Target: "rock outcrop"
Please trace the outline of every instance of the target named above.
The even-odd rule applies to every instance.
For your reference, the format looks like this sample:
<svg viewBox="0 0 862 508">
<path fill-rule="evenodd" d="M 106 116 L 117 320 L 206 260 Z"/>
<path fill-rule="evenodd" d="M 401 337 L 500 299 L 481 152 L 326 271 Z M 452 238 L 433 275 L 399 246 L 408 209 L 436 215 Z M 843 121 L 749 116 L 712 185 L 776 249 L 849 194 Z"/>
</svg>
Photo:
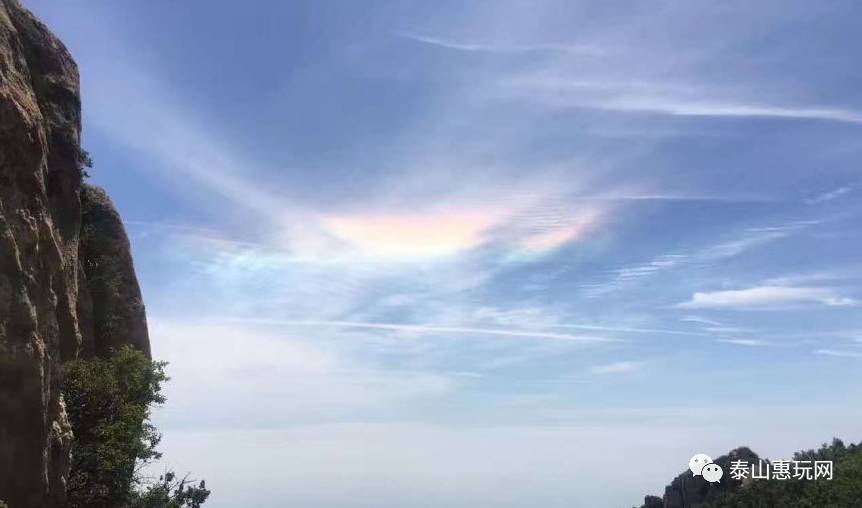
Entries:
<svg viewBox="0 0 862 508">
<path fill-rule="evenodd" d="M 150 346 L 144 305 L 134 269 L 129 240 L 119 214 L 104 190 L 85 184 L 81 191 L 82 221 L 79 250 L 79 256 L 86 284 L 80 289 L 78 303 L 80 325 L 82 329 L 82 354 L 86 356 L 106 356 L 119 347 L 130 344 L 150 355 Z"/>
<path fill-rule="evenodd" d="M 143 308 L 126 237 L 118 215 L 102 191 L 82 186 L 81 118 L 78 68 L 66 48 L 49 30 L 15 0 L 0 0 L 0 498 L 12 508 L 49 508 L 62 506 L 72 437 L 60 391 L 63 363 L 81 355 L 106 354 L 111 348 L 128 343 L 148 352 L 149 346 Z M 85 210 L 82 223 L 82 194 Z"/>
</svg>

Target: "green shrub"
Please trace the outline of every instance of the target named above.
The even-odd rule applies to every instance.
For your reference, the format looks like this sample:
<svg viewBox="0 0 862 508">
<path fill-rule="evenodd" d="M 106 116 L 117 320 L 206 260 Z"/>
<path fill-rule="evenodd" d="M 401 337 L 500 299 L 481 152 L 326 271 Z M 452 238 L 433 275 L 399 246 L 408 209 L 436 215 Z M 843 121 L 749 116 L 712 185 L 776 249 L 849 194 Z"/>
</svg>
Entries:
<svg viewBox="0 0 862 508">
<path fill-rule="evenodd" d="M 91 169 L 93 166 L 93 161 L 90 155 L 87 151 L 83 149 L 79 149 L 77 159 L 79 171 L 82 178 L 88 178 L 90 175 L 87 169 Z"/>
<path fill-rule="evenodd" d="M 201 481 L 196 485 L 186 477 L 180 480 L 173 472 L 168 472 L 159 478 L 158 482 L 154 482 L 144 490 L 135 493 L 130 508 L 199 508 L 209 497 L 210 491 L 206 489 L 205 481 Z"/>
<path fill-rule="evenodd" d="M 854 508 L 862 506 L 862 445 L 854 445 L 846 446 L 841 440 L 835 439 L 831 445 L 824 445 L 818 450 L 809 450 L 800 452 L 794 455 L 794 460 L 817 460 L 834 461 L 834 479 L 814 481 L 808 480 L 757 480 L 725 494 L 719 499 L 706 504 L 701 508 L 746 508 L 751 507 L 766 508 Z"/>
<path fill-rule="evenodd" d="M 116 350 L 109 359 L 75 360 L 66 366 L 63 393 L 74 436 L 72 447 L 72 467 L 67 483 L 67 508 L 113 508 L 119 506 L 139 506 L 143 508 L 161 508 L 198 507 L 209 495 L 202 484 L 193 488 L 194 497 L 183 493 L 190 489 L 186 482 L 175 484 L 173 472 L 168 479 L 162 478 L 159 483 L 148 486 L 140 474 L 141 469 L 162 456 L 156 449 L 161 437 L 150 421 L 150 408 L 163 404 L 162 385 L 168 379 L 164 371 L 165 363 L 152 361 L 143 353 L 129 346 Z M 199 504 L 188 504 L 189 499 Z"/>
</svg>

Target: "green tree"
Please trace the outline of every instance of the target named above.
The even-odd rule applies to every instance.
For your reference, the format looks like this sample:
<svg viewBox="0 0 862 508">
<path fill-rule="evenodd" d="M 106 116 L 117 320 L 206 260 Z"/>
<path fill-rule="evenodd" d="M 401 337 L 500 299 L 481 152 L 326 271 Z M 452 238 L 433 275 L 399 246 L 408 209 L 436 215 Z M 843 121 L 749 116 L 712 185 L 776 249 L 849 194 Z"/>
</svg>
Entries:
<svg viewBox="0 0 862 508">
<path fill-rule="evenodd" d="M 187 495 L 190 486 L 185 482 L 175 486 L 173 473 L 165 474 L 159 483 L 149 485 L 140 473 L 142 469 L 162 456 L 156 448 L 162 437 L 150 421 L 150 408 L 163 404 L 162 385 L 168 379 L 164 371 L 165 363 L 150 360 L 146 355 L 129 345 L 116 351 L 107 359 L 97 358 L 70 362 L 66 367 L 63 393 L 74 436 L 72 447 L 72 465 L 67 484 L 67 508 L 114 508 L 118 506 L 127 506 L 147 500 L 147 504 L 135 504 L 143 508 L 177 508 L 185 506 L 195 508 L 204 502 L 209 494 L 202 484 Z M 169 486 L 163 504 L 156 504 L 157 495 Z M 199 504 L 183 504 L 189 498 Z M 171 504 L 174 500 L 181 504 Z"/>
<path fill-rule="evenodd" d="M 831 445 L 824 444 L 820 449 L 797 452 L 794 456 L 794 460 L 834 461 L 834 478 L 830 480 L 757 480 L 741 486 L 730 492 L 725 493 L 718 499 L 703 505 L 703 508 L 855 508 L 862 506 L 862 445 L 854 445 L 846 446 L 840 439 L 834 439 Z"/>
<path fill-rule="evenodd" d="M 83 149 L 79 149 L 77 159 L 80 174 L 82 178 L 87 178 L 91 176 L 87 170 L 93 168 L 93 161 L 90 155 L 87 151 Z"/>
<path fill-rule="evenodd" d="M 160 477 L 158 481 L 151 484 L 144 490 L 136 492 L 130 507 L 135 508 L 199 508 L 209 497 L 210 491 L 206 489 L 205 481 L 201 481 L 196 485 L 186 477 L 180 479 L 172 472 L 168 472 Z"/>
</svg>

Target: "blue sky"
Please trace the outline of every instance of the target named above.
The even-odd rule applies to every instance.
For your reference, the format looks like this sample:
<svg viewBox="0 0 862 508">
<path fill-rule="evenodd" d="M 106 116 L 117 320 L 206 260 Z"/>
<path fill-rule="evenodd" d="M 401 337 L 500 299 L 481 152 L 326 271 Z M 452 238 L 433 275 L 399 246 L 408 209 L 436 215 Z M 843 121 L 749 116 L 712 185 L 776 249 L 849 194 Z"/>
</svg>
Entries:
<svg viewBox="0 0 862 508">
<path fill-rule="evenodd" d="M 511 507 L 630 506 L 662 488 L 699 451 L 715 456 L 743 443 L 777 459 L 832 437 L 862 440 L 858 402 L 862 377 L 862 206 L 862 69 L 858 64 L 860 4 L 853 2 L 309 2 L 68 2 L 26 2 L 66 42 L 82 68 L 85 147 L 95 159 L 92 181 L 110 191 L 127 223 L 148 308 L 154 354 L 171 362 L 168 405 L 157 414 L 168 465 L 208 479 L 215 492 L 212 507 Z"/>
</svg>

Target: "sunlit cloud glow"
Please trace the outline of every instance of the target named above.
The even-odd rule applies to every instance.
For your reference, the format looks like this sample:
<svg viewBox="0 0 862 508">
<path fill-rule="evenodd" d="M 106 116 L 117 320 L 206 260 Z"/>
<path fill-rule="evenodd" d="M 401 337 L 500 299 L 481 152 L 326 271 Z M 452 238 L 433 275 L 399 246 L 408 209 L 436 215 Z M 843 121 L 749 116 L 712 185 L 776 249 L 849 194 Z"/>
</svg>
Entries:
<svg viewBox="0 0 862 508">
<path fill-rule="evenodd" d="M 336 237 L 369 256 L 387 259 L 428 259 L 451 256 L 478 246 L 482 243 L 486 231 L 501 219 L 500 214 L 493 211 L 473 211 L 418 214 L 391 214 L 336 216 L 323 218 L 323 226 Z"/>
</svg>

